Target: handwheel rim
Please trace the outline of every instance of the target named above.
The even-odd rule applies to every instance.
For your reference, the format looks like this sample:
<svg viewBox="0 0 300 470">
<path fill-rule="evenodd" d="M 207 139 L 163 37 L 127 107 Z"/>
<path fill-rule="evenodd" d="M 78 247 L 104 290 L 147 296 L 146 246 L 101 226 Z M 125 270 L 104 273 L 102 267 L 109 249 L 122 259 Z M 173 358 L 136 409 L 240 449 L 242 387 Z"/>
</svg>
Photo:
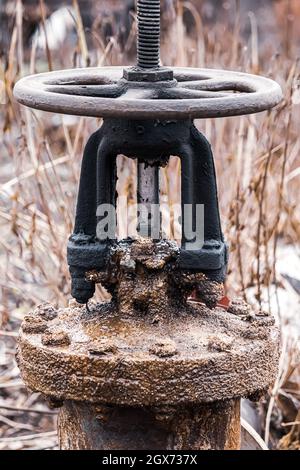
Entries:
<svg viewBox="0 0 300 470">
<path fill-rule="evenodd" d="M 16 84 L 14 94 L 17 100 L 22 104 L 35 109 L 56 113 L 105 118 L 123 117 L 141 119 L 161 119 L 212 118 L 243 115 L 261 112 L 272 108 L 282 100 L 282 89 L 275 81 L 264 77 L 238 72 L 210 69 L 201 69 L 177 67 L 173 69 L 175 79 L 179 82 L 174 86 L 166 86 L 166 82 L 159 82 L 155 84 L 128 82 L 122 79 L 123 73 L 123 67 L 103 67 L 66 70 L 55 72 L 49 72 L 25 77 Z M 107 94 L 112 96 L 96 96 L 92 94 Z"/>
</svg>

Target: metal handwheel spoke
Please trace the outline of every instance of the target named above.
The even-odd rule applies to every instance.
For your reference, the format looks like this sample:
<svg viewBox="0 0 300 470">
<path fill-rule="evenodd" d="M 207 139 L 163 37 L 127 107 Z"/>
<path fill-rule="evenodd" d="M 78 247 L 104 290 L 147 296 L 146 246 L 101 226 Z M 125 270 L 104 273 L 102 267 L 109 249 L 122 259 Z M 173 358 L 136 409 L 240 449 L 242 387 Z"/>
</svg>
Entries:
<svg viewBox="0 0 300 470">
<path fill-rule="evenodd" d="M 136 88 L 128 88 L 128 89 L 116 99 L 121 100 L 147 100 L 156 99 L 158 96 L 158 90 L 154 89 Z"/>
<path fill-rule="evenodd" d="M 211 76 L 206 72 L 201 69 L 196 69 L 188 68 L 178 67 L 174 69 L 174 77 L 178 82 L 179 83 L 184 82 L 195 81 L 210 80 Z"/>
<path fill-rule="evenodd" d="M 91 86 L 100 85 L 108 85 L 117 84 L 121 78 L 123 69 L 122 67 L 105 67 L 101 68 L 82 68 L 45 73 L 34 76 L 37 80 L 40 76 L 45 85 L 66 85 L 70 86 L 87 85 Z"/>
<path fill-rule="evenodd" d="M 219 93 L 199 90 L 191 88 L 191 89 L 180 87 L 176 88 L 173 88 L 162 90 L 159 97 L 161 99 L 176 99 L 180 100 L 189 99 L 205 99 L 214 98 L 212 99 L 220 98 L 224 98 L 232 96 L 231 94 L 227 93 Z"/>
<path fill-rule="evenodd" d="M 230 91 L 244 93 L 253 93 L 257 91 L 257 87 L 252 83 L 246 81 L 242 82 L 238 80 L 234 81 L 235 80 L 221 80 L 209 79 L 211 80 L 195 81 L 179 83 L 178 86 L 187 89 L 208 91 L 215 92 Z"/>
<path fill-rule="evenodd" d="M 87 96 L 92 97 L 115 98 L 119 97 L 122 93 L 125 88 L 118 84 L 106 85 L 91 85 L 85 84 L 79 85 L 49 85 L 45 87 L 45 91 L 52 93 L 56 93 L 61 94 L 68 95 Z"/>
</svg>

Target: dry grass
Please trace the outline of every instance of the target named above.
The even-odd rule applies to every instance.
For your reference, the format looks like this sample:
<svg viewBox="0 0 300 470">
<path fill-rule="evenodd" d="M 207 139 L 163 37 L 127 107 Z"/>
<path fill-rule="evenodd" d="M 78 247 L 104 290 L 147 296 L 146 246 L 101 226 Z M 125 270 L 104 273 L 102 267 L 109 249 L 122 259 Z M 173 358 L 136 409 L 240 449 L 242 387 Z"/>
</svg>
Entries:
<svg viewBox="0 0 300 470">
<path fill-rule="evenodd" d="M 296 56 L 300 41 L 296 31 L 291 28 L 292 19 L 300 21 L 298 3 L 283 0 L 275 3 L 275 9 L 269 8 L 275 27 L 261 37 L 260 18 L 254 10 L 248 17 L 241 14 L 238 1 L 231 0 L 226 15 L 215 23 L 202 25 L 204 2 L 178 2 L 177 11 L 168 10 L 165 19 L 165 38 L 162 50 L 162 62 L 172 65 L 218 67 L 265 74 L 279 81 L 284 91 L 284 101 L 275 109 L 268 113 L 247 117 L 200 121 L 197 125 L 212 143 L 216 159 L 223 226 L 231 248 L 230 270 L 227 285 L 228 295 L 237 294 L 258 305 L 271 305 L 271 285 L 277 289 L 281 282 L 276 263 L 278 247 L 282 244 L 292 244 L 299 250 L 300 221 L 299 188 L 300 169 L 299 108 L 300 101 L 299 80 L 299 66 Z M 70 296 L 70 281 L 66 260 L 66 242 L 71 231 L 83 147 L 89 136 L 101 124 L 94 119 L 69 118 L 41 113 L 19 107 L 12 97 L 12 86 L 20 76 L 42 70 L 64 68 L 89 64 L 93 65 L 126 64 L 132 48 L 135 29 L 135 22 L 123 52 L 114 36 L 106 44 L 96 28 L 102 18 L 95 20 L 93 31 L 87 32 L 83 29 L 76 0 L 72 2 L 75 14 L 74 20 L 77 33 L 76 47 L 66 44 L 64 50 L 56 53 L 47 48 L 44 54 L 24 46 L 22 38 L 23 13 L 21 0 L 16 0 L 15 20 L 6 57 L 0 57 L 0 73 L 4 74 L 7 105 L 1 107 L 0 126 L 1 158 L 0 197 L 0 251 L 1 329 L 15 332 L 24 313 L 33 306 L 46 300 L 64 306 Z M 11 361 L 15 338 L 5 336 L 0 332 L 8 354 L 3 354 L 3 372 L 0 376 L 0 398 L 0 406 L 3 401 L 27 407 L 30 399 L 19 386 L 16 370 Z M 281 372 L 267 416 L 266 437 L 281 423 L 274 423 L 274 416 L 281 413 L 279 394 L 291 377 L 288 373 L 291 361 L 296 371 L 299 360 L 294 352 L 295 344 L 288 340 Z M 168 170 L 163 170 L 162 198 L 170 200 L 180 186 L 178 167 L 175 160 Z M 20 435 L 20 429 L 15 427 L 17 412 L 7 410 L 4 417 L 0 411 L 0 418 L 5 424 L 0 446 L 7 447 L 18 441 L 2 440 Z M 134 186 L 132 163 L 123 160 L 118 190 L 131 201 Z M 188 32 L 182 18 L 187 10 L 194 19 Z M 41 429 L 52 430 L 53 419 L 48 417 Z M 36 421 L 29 417 L 30 435 L 36 432 Z M 271 436 L 273 447 L 282 431 Z M 289 21 L 283 21 L 285 11 L 289 11 Z M 299 381 L 294 396 L 299 400 Z M 22 446 L 30 447 L 30 441 L 22 441 Z M 277 314 L 282 313 L 278 301 Z M 45 1 L 40 0 L 41 12 Z M 22 431 L 29 434 L 29 428 Z"/>
</svg>

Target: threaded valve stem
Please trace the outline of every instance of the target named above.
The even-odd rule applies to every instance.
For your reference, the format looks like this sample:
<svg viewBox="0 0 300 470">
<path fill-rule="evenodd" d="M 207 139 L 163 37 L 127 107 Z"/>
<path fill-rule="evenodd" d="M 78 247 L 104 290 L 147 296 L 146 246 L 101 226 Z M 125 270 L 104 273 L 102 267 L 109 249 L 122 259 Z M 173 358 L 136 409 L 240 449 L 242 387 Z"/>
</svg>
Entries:
<svg viewBox="0 0 300 470">
<path fill-rule="evenodd" d="M 161 10 L 160 5 L 160 0 L 137 0 L 138 37 L 137 42 L 137 63 L 138 67 L 146 69 L 154 68 L 158 68 L 160 64 L 160 14 Z"/>
</svg>

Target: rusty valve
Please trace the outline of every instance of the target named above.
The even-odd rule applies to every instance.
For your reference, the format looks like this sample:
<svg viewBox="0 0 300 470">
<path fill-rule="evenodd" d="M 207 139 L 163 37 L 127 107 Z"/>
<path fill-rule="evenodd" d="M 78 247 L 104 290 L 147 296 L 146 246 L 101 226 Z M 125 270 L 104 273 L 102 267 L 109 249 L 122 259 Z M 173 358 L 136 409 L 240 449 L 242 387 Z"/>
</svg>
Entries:
<svg viewBox="0 0 300 470">
<path fill-rule="evenodd" d="M 22 78 L 13 91 L 19 103 L 44 111 L 104 118 L 102 126 L 90 139 L 84 151 L 74 231 L 68 246 L 68 259 L 72 281 L 72 295 L 79 304 L 58 310 L 43 305 L 25 319 L 20 337 L 18 358 L 23 378 L 28 386 L 63 404 L 60 416 L 60 443 L 62 448 L 121 449 L 227 449 L 240 447 L 240 428 L 239 409 L 241 396 L 255 397 L 266 390 L 275 377 L 278 357 L 278 332 L 269 316 L 256 316 L 247 305 L 234 301 L 228 313 L 216 306 L 222 296 L 228 260 L 228 250 L 221 228 L 214 163 L 210 145 L 194 124 L 193 119 L 243 115 L 267 110 L 279 103 L 283 95 L 278 84 L 267 78 L 243 73 L 206 69 L 160 67 L 160 0 L 137 0 L 138 31 L 137 66 L 128 68 L 116 67 L 88 68 L 47 73 Z M 121 154 L 138 161 L 138 202 L 143 206 L 139 220 L 140 238 L 117 241 L 115 213 L 107 218 L 108 207 L 116 208 L 116 157 Z M 159 208 L 159 168 L 167 164 L 171 155 L 180 156 L 182 177 L 182 239 L 180 248 L 173 242 L 163 239 L 161 232 Z M 86 309 L 84 305 L 93 297 L 96 283 L 101 283 L 111 294 L 113 300 Z M 189 296 L 196 288 L 203 304 L 190 301 Z M 203 217 L 201 227 L 197 223 L 198 207 Z"/>
</svg>

